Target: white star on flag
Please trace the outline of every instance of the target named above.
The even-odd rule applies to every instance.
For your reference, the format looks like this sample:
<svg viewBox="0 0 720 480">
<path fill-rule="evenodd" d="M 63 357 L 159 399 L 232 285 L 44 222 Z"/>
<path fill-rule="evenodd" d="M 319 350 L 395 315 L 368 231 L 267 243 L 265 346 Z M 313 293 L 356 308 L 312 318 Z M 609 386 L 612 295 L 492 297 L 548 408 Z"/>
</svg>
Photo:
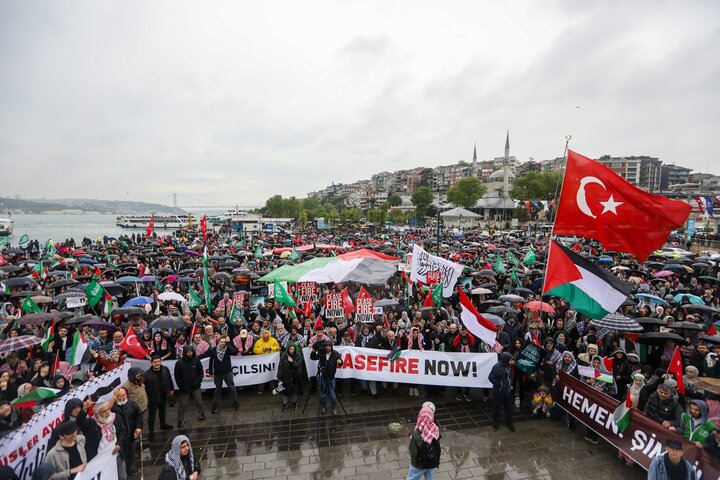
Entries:
<svg viewBox="0 0 720 480">
<path fill-rule="evenodd" d="M 604 214 L 608 212 L 613 212 L 616 216 L 617 214 L 616 208 L 624 203 L 625 202 L 616 202 L 614 199 L 613 195 L 610 195 L 610 197 L 607 201 L 603 202 L 598 202 L 604 207 L 602 212 L 600 214 Z"/>
</svg>

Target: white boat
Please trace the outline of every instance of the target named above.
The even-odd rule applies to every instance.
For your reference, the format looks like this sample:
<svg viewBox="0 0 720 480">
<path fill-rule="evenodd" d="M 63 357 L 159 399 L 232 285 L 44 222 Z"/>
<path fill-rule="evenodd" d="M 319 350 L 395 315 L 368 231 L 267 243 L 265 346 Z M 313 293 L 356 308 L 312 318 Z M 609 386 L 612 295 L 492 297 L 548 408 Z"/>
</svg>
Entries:
<svg viewBox="0 0 720 480">
<path fill-rule="evenodd" d="M 12 234 L 14 227 L 14 221 L 10 219 L 0 219 L 0 236 L 8 236 Z"/>
<path fill-rule="evenodd" d="M 176 215 L 154 215 L 154 229 L 175 229 L 182 228 L 188 225 L 188 221 L 187 217 L 183 217 Z M 116 219 L 116 225 L 123 228 L 138 229 L 144 229 L 147 227 L 151 217 L 150 215 L 119 215 Z"/>
</svg>

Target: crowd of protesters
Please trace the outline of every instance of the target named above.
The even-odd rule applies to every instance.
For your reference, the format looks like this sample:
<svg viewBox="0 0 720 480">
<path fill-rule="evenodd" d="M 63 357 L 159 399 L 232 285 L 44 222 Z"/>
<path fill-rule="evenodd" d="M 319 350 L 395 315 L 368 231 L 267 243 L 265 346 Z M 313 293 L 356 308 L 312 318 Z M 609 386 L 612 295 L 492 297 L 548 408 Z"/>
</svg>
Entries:
<svg viewBox="0 0 720 480">
<path fill-rule="evenodd" d="M 80 250 L 71 240 L 23 249 L 5 248 L 0 267 L 0 333 L 3 343 L 21 335 L 38 338 L 25 348 L 3 353 L 0 362 L 0 436 L 26 424 L 53 397 L 33 407 L 15 408 L 11 403 L 40 387 L 59 389 L 58 397 L 89 379 L 121 366 L 128 357 L 121 344 L 132 326 L 152 365 L 148 369 L 130 368 L 127 381 L 108 401 L 97 405 L 85 399 L 67 401 L 64 423 L 57 427 L 46 461 L 55 470 L 73 475 L 110 441 L 115 441 L 122 476 L 137 474 L 136 442 L 145 431 L 152 442 L 157 429 L 184 428 L 190 401 L 200 421 L 219 409 L 224 388 L 237 411 L 240 394 L 269 395 L 274 387 L 280 392 L 277 408 L 296 416 L 298 396 L 318 387 L 316 380 L 308 381 L 301 348 L 312 347 L 323 368 L 319 388 L 323 414 L 328 396 L 332 412 L 337 414 L 336 395 L 380 397 L 384 395 L 437 396 L 448 390 L 443 387 L 334 379 L 338 357 L 333 347 L 349 345 L 380 349 L 499 353 L 499 361 L 491 375 L 492 389 L 456 388 L 454 398 L 459 402 L 493 399 L 493 424 L 497 429 L 501 410 L 505 409 L 505 423 L 513 431 L 512 410 L 526 405 L 535 415 L 553 418 L 562 415 L 551 399 L 561 370 L 620 400 L 629 392 L 634 406 L 666 427 L 716 455 L 720 453 L 718 389 L 699 386 L 698 378 L 720 379 L 720 339 L 710 328 L 720 314 L 719 262 L 709 256 L 659 254 L 643 264 L 625 255 L 602 251 L 598 243 L 578 241 L 572 247 L 588 259 L 601 263 L 634 287 L 634 293 L 622 307 L 622 315 L 646 320 L 646 332 L 676 333 L 658 342 L 642 343 L 635 334 L 598 327 L 575 311 L 565 299 L 540 297 L 548 238 L 497 233 L 491 237 L 471 233 L 455 237 L 443 234 L 438 245 L 433 233 L 421 230 L 396 234 L 268 235 L 207 239 L 209 292 L 202 291 L 201 239 L 182 235 L 84 240 Z M 398 300 L 372 323 L 356 323 L 350 311 L 345 318 L 325 318 L 322 299 L 327 292 L 345 289 L 355 299 L 361 285 L 324 284 L 310 310 L 290 310 L 271 299 L 255 279 L 283 265 L 360 248 L 370 248 L 400 257 L 415 243 L 466 266 L 463 285 L 480 312 L 492 312 L 500 317 L 496 346 L 491 347 L 462 328 L 458 293 L 444 299 L 442 308 L 422 307 L 429 288 L 410 281 L 400 270 L 382 285 L 364 285 L 374 298 Z M 277 381 L 251 388 L 235 387 L 229 359 L 234 356 L 261 355 L 280 351 Z M 186 437 L 178 436 L 166 458 L 169 468 L 196 476 L 201 469 Z M 68 304 L 92 278 L 100 281 L 109 297 L 92 307 L 68 308 Z M 529 373 L 519 370 L 514 359 L 528 341 L 541 346 L 544 356 L 536 371 Z M 70 365 L 66 357 L 78 328 L 90 347 L 80 365 Z M 678 379 L 666 371 L 676 346 L 681 347 L 686 393 L 677 392 Z M 116 306 L 143 294 L 154 301 L 127 313 L 102 313 L 108 300 Z M 21 307 L 28 296 L 53 317 L 41 322 L 25 322 Z M 208 358 L 215 389 L 208 398 L 202 396 L 203 358 Z M 580 376 L 578 367 L 585 365 L 612 376 L 612 384 Z M 183 319 L 178 327 L 152 329 L 153 320 L 167 316 Z M 293 260 L 272 250 L 311 244 Z M 232 295 L 238 289 L 251 291 L 248 304 L 235 306 Z M 190 308 L 190 287 L 210 302 Z M 527 309 L 527 302 L 543 299 L 549 307 L 546 311 Z M 141 282 L 121 285 L 113 280 L 125 275 L 137 276 Z M 101 318 L 77 324 L 68 320 L 84 313 Z M 504 293 L 522 296 L 522 301 L 497 301 Z M 183 300 L 159 300 L 164 292 L 176 292 Z M 586 440 L 597 444 L 598 434 L 587 428 Z M 177 419 L 168 418 L 168 407 L 177 403 Z M 509 252 L 521 259 L 531 260 L 508 265 Z M 55 333 L 47 344 L 41 344 L 52 325 Z M 164 361 L 177 360 L 171 373 Z M 478 287 L 492 293 L 471 295 Z M 632 460 L 620 452 L 618 457 L 630 465 Z M 507 263 L 507 270 L 489 266 Z"/>
</svg>

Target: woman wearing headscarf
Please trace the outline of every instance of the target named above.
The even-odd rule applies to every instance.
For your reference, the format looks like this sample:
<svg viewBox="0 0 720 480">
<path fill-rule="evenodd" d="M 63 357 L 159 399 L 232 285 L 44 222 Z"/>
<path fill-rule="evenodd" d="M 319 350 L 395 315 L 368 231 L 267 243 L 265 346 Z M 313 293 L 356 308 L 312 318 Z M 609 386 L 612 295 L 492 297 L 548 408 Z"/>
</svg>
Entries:
<svg viewBox="0 0 720 480">
<path fill-rule="evenodd" d="M 189 438 L 183 435 L 179 435 L 174 438 L 170 449 L 167 453 L 165 457 L 166 464 L 159 475 L 157 480 L 197 480 L 201 471 L 201 467 L 198 459 L 194 457 Z"/>
<path fill-rule="evenodd" d="M 422 478 L 426 480 L 433 480 L 435 477 L 435 470 L 439 465 L 441 450 L 439 441 L 440 437 L 440 433 L 438 425 L 434 422 L 435 406 L 432 402 L 425 402 L 419 412 L 415 428 L 411 437 L 409 448 L 411 464 L 408 471 L 407 480 L 418 480 Z"/>
<path fill-rule="evenodd" d="M 293 410 L 297 410 L 297 391 L 298 385 L 301 381 L 300 374 L 302 370 L 302 355 L 297 349 L 296 344 L 290 344 L 286 352 L 281 355 L 277 377 L 283 388 L 281 392 L 282 400 L 282 412 L 287 411 L 290 402 L 292 401 L 293 405 Z"/>
<path fill-rule="evenodd" d="M 31 384 L 36 387 L 43 387 L 52 388 L 52 384 L 50 374 L 50 366 L 48 362 L 42 362 L 42 363 L 38 371 L 31 381 Z"/>
</svg>

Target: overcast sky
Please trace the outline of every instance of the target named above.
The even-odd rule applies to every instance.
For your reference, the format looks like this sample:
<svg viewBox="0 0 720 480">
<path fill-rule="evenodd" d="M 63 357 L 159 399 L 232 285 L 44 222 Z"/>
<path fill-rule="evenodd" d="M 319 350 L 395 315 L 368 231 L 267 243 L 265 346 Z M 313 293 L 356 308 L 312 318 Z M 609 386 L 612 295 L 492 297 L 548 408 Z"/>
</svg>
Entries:
<svg viewBox="0 0 720 480">
<path fill-rule="evenodd" d="M 357 181 L 380 171 L 470 161 L 475 141 L 480 160 L 502 155 L 506 128 L 511 130 L 511 153 L 521 160 L 555 158 L 563 153 L 565 135 L 572 134 L 571 148 L 585 155 L 650 155 L 699 170 L 720 174 L 720 11 L 719 1 L 465 1 L 211 1 L 0 1 L 0 195 L 20 194 L 24 197 L 129 199 L 170 204 L 175 191 L 180 205 L 260 205 L 272 194 L 304 196 L 333 182 Z"/>
</svg>

